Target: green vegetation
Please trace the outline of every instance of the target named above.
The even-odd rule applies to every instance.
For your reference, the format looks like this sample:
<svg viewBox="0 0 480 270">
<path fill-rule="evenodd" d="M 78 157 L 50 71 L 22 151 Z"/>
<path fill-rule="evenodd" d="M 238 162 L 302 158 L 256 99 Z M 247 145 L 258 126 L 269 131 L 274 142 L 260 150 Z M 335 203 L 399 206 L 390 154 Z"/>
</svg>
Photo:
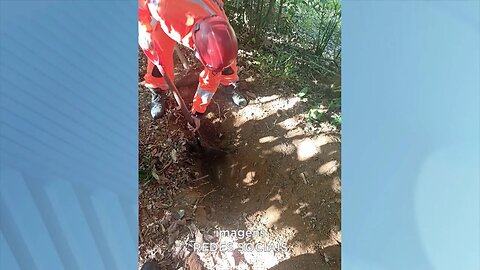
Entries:
<svg viewBox="0 0 480 270">
<path fill-rule="evenodd" d="M 225 9 L 240 40 L 242 49 L 251 52 L 250 57 L 254 68 L 260 72 L 265 79 L 275 81 L 281 80 L 291 87 L 298 90 L 298 96 L 305 100 L 309 106 L 308 119 L 311 123 L 316 124 L 327 122 L 339 128 L 341 124 L 340 97 L 341 92 L 340 81 L 341 49 L 341 5 L 339 0 L 234 0 L 225 2 Z"/>
</svg>

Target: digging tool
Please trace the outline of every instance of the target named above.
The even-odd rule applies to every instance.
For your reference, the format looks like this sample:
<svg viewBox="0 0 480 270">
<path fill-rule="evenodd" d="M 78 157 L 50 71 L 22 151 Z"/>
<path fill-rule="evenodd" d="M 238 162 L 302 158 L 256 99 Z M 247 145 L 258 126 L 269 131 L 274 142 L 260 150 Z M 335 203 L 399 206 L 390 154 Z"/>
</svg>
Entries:
<svg viewBox="0 0 480 270">
<path fill-rule="evenodd" d="M 169 87 L 172 91 L 175 99 L 177 103 L 180 107 L 181 111 L 188 123 L 190 123 L 193 127 L 198 128 L 194 119 L 187 107 L 177 88 L 174 83 L 165 72 L 164 68 L 160 65 L 160 61 L 159 56 L 156 52 L 159 45 L 154 41 L 152 41 L 154 50 L 143 50 L 145 54 L 153 64 L 155 64 L 164 78 Z M 213 156 L 222 156 L 226 154 L 226 152 L 222 150 L 209 147 L 206 144 L 202 139 L 198 129 L 196 129 L 194 133 L 196 143 L 200 151 L 204 153 L 208 153 Z"/>
<path fill-rule="evenodd" d="M 178 46 L 178 43 L 174 48 L 174 50 L 176 53 L 183 66 L 185 70 L 189 70 L 191 68 L 182 52 L 180 50 Z"/>
</svg>

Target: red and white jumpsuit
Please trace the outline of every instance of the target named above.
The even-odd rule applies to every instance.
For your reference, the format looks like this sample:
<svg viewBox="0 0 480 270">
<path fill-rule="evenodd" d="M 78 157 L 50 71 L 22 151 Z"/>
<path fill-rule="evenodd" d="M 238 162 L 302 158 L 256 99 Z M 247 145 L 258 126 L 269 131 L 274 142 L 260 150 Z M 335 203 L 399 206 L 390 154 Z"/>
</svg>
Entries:
<svg viewBox="0 0 480 270">
<path fill-rule="evenodd" d="M 174 65 L 173 58 L 174 46 L 179 43 L 193 50 L 194 46 L 193 35 L 195 23 L 204 18 L 214 15 L 224 17 L 228 22 L 228 19 L 223 9 L 223 0 L 139 0 L 139 30 L 151 33 L 152 41 L 156 41 L 160 46 L 157 52 L 160 57 L 160 63 L 169 77 L 174 80 Z M 220 73 L 215 73 L 206 68 L 200 73 L 199 82 L 196 93 L 193 99 L 192 109 L 192 113 L 204 113 L 220 84 L 227 86 L 235 84 L 238 80 L 236 60 L 231 66 Z M 163 90 L 167 90 L 168 86 L 159 71 L 151 61 L 148 61 L 147 72 L 144 78 L 146 86 Z"/>
</svg>

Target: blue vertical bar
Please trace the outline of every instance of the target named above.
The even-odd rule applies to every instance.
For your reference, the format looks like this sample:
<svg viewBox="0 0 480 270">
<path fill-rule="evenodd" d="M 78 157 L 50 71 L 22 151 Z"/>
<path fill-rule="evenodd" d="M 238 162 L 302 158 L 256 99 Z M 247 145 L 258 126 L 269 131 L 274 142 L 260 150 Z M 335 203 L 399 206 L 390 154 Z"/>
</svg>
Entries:
<svg viewBox="0 0 480 270">
<path fill-rule="evenodd" d="M 342 263 L 344 269 L 480 269 L 479 201 L 480 105 L 480 5 L 478 1 L 347 1 L 343 2 L 342 99 L 342 169 Z"/>
<path fill-rule="evenodd" d="M 134 0 L 122 1 L 0 1 L 0 207 L 1 251 L 0 269 L 135 269 L 137 265 L 137 163 L 138 159 L 137 36 L 137 4 Z"/>
</svg>

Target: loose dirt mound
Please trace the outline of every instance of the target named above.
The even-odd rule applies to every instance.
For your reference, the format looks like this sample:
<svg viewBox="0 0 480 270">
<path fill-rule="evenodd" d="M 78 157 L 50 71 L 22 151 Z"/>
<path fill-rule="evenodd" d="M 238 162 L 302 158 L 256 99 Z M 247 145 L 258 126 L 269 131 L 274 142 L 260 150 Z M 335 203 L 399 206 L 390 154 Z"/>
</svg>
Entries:
<svg viewBox="0 0 480 270">
<path fill-rule="evenodd" d="M 154 123 L 149 119 L 148 94 L 141 86 L 139 90 L 140 101 L 140 167 L 148 183 L 140 183 L 141 192 L 139 200 L 140 222 L 139 256 L 140 266 L 147 260 L 154 259 L 160 262 L 165 269 L 196 268 L 188 263 L 194 261 L 209 269 L 340 269 L 340 248 L 341 244 L 340 219 L 341 180 L 340 175 L 340 135 L 330 130 L 314 130 L 305 120 L 305 106 L 302 100 L 293 94 L 293 89 L 281 89 L 277 86 L 265 85 L 257 81 L 249 82 L 241 81 L 241 89 L 250 99 L 249 105 L 241 109 L 234 106 L 229 100 L 228 95 L 219 90 L 202 123 L 201 134 L 209 144 L 226 150 L 230 153 L 224 157 L 216 158 L 189 152 L 188 142 L 193 138 L 185 128 L 183 119 L 171 100 L 166 118 Z M 226 243 L 232 247 L 229 251 L 200 251 L 194 252 L 193 248 L 205 243 Z M 187 103 L 191 101 L 196 86 L 180 88 Z M 225 235 L 220 232 L 250 232 L 258 234 L 245 240 L 237 235 Z M 244 243 L 260 243 L 264 250 L 249 250 Z"/>
</svg>

